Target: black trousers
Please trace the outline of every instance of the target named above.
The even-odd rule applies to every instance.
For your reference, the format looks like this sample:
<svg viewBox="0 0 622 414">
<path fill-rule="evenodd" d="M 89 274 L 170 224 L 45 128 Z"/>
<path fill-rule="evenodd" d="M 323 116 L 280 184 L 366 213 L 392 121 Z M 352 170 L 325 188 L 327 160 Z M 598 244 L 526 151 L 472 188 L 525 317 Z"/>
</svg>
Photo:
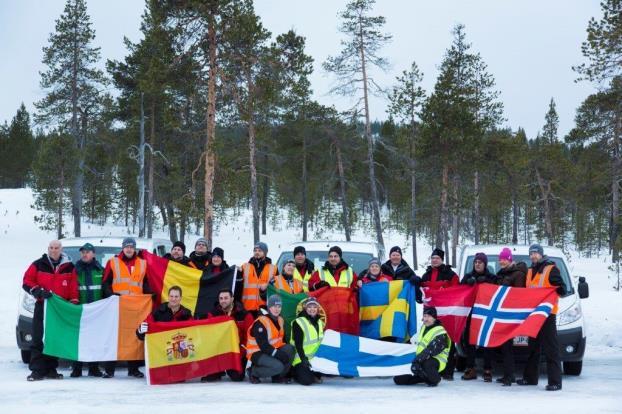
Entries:
<svg viewBox="0 0 622 414">
<path fill-rule="evenodd" d="M 108 361 L 103 363 L 106 373 L 111 374 L 109 375 L 114 375 L 116 367 L 116 361 Z M 127 363 L 128 369 L 128 373 L 138 369 L 143 361 L 128 361 Z"/>
<path fill-rule="evenodd" d="M 82 370 L 83 368 L 84 363 L 80 361 L 74 361 L 72 364 L 72 369 L 75 370 Z M 87 362 L 89 370 L 92 370 L 99 369 L 99 362 Z"/>
<path fill-rule="evenodd" d="M 439 367 L 439 362 L 434 358 L 429 358 L 420 364 L 421 369 L 414 375 L 407 374 L 393 377 L 395 385 L 412 385 L 420 383 L 425 383 L 431 385 L 437 385 L 441 381 L 441 377 L 438 371 Z"/>
<path fill-rule="evenodd" d="M 513 351 L 513 340 L 508 340 L 510 341 L 505 342 L 501 347 L 503 359 L 503 376 L 506 378 L 514 378 L 515 364 L 514 356 Z"/>
<path fill-rule="evenodd" d="M 456 350 L 455 345 L 452 341 L 451 346 L 449 351 L 447 363 L 445 368 L 440 375 L 445 376 L 453 376 L 455 370 L 456 364 L 456 354 L 455 356 Z"/>
<path fill-rule="evenodd" d="M 31 354 L 29 365 L 29 369 L 33 372 L 38 373 L 45 376 L 49 371 L 54 370 L 58 367 L 58 358 L 43 354 L 43 336 L 44 330 L 43 326 L 44 316 L 44 303 L 38 300 L 35 304 L 33 316 L 33 326 L 32 343 L 30 348 Z"/>
<path fill-rule="evenodd" d="M 538 334 L 536 338 L 529 338 L 528 347 L 529 345 L 529 356 L 525 366 L 523 378 L 528 382 L 537 384 L 539 376 L 539 366 L 541 353 L 544 352 L 546 360 L 548 383 L 550 385 L 562 384 L 561 365 L 556 325 L 556 315 L 552 314 L 547 318 Z"/>
<path fill-rule="evenodd" d="M 471 320 L 470 314 L 467 320 L 466 325 L 462 336 L 463 338 L 462 342 L 464 345 L 465 356 L 466 362 L 466 368 L 475 368 L 476 362 L 476 357 L 477 347 L 469 343 L 469 336 Z M 492 370 L 492 362 L 494 355 L 494 348 L 483 348 L 484 370 Z"/>
<path fill-rule="evenodd" d="M 296 382 L 302 385 L 312 385 L 317 378 L 321 378 L 321 374 L 312 371 L 309 367 L 304 366 L 300 363 L 293 367 L 293 376 Z"/>
</svg>

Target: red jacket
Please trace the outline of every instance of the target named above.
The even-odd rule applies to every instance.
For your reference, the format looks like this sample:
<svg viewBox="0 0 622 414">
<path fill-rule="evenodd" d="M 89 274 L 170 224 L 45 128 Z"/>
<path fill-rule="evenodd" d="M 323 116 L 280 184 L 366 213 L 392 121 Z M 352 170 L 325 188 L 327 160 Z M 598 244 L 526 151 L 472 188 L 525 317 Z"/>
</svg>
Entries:
<svg viewBox="0 0 622 414">
<path fill-rule="evenodd" d="M 442 264 L 436 268 L 429 266 L 422 277 L 421 287 L 428 287 L 433 290 L 446 288 L 460 284 L 459 283 L 459 277 L 452 269 L 450 265 Z"/>
<path fill-rule="evenodd" d="M 23 288 L 26 292 L 31 293 L 32 289 L 39 287 L 52 292 L 65 299 L 74 303 L 78 303 L 79 298 L 77 277 L 77 273 L 73 264 L 66 254 L 62 254 L 58 265 L 54 267 L 46 253 L 41 258 L 35 261 L 29 266 L 24 275 L 23 282 Z M 37 300 L 42 302 L 42 299 Z"/>
<path fill-rule="evenodd" d="M 375 282 L 389 282 L 393 280 L 394 279 L 390 276 L 382 273 L 379 275 L 374 279 L 372 279 L 366 271 L 362 272 L 358 279 L 362 281 L 363 285 L 364 284 Z"/>
</svg>

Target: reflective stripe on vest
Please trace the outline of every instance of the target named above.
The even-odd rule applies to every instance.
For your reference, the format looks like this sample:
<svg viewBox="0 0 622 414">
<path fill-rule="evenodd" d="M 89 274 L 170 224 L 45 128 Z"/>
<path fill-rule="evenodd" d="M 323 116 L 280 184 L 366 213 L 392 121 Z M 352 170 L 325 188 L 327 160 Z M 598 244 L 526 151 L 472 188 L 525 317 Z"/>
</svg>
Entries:
<svg viewBox="0 0 622 414">
<path fill-rule="evenodd" d="M 446 346 L 441 353 L 433 356 L 439 363 L 439 372 L 443 371 L 447 363 L 451 342 L 445 330 L 442 326 L 436 326 L 426 331 L 424 327 L 420 332 L 418 339 L 418 344 L 416 350 L 417 354 L 421 353 L 430 343 L 434 338 L 440 335 L 447 335 L 447 342 Z M 424 337 L 424 330 L 426 335 Z"/>
<path fill-rule="evenodd" d="M 557 287 L 550 284 L 549 276 L 555 265 L 546 265 L 544 268 L 542 273 L 536 273 L 534 277 L 533 273 L 533 269 L 529 267 L 526 280 L 526 287 L 529 288 Z M 557 314 L 558 310 L 558 306 L 557 304 L 552 308 L 551 314 Z"/>
<path fill-rule="evenodd" d="M 320 280 L 328 283 L 332 287 L 350 287 L 353 281 L 353 273 L 351 267 L 348 268 L 340 272 L 339 281 L 337 282 L 332 274 L 326 269 L 320 269 L 319 274 Z"/>
<path fill-rule="evenodd" d="M 243 271 L 243 282 L 242 303 L 247 311 L 257 311 L 261 305 L 265 305 L 265 301 L 260 298 L 260 285 L 264 284 L 268 284 L 271 279 L 276 275 L 276 266 L 270 263 L 268 263 L 264 266 L 260 275 L 256 275 L 255 267 L 249 263 L 245 263 L 242 267 Z"/>
<path fill-rule="evenodd" d="M 321 319 L 318 320 L 318 332 L 311 322 L 305 317 L 299 317 L 292 322 L 292 326 L 295 322 L 303 331 L 304 336 L 303 343 L 303 349 L 306 357 L 310 360 L 315 355 L 322 341 L 324 332 L 324 325 Z M 301 361 L 301 359 L 297 352 L 291 366 L 297 366 Z M 295 348 L 295 342 L 293 338 L 291 338 L 290 342 Z"/>
<path fill-rule="evenodd" d="M 284 319 L 280 315 L 278 319 L 279 327 L 278 331 L 268 316 L 261 316 L 256 319 L 256 322 L 260 322 L 266 330 L 268 340 L 271 346 L 278 349 L 284 345 Z M 260 351 L 260 349 L 255 338 L 252 334 L 254 324 L 249 327 L 247 332 L 246 355 L 247 359 L 250 360 L 252 355 L 256 352 Z"/>
<path fill-rule="evenodd" d="M 142 290 L 144 277 L 146 273 L 146 262 L 142 259 L 136 258 L 131 274 L 126 264 L 119 258 L 115 256 L 111 260 L 111 266 L 113 273 L 113 279 L 112 288 L 113 292 L 122 295 L 140 295 L 144 292 Z"/>
<path fill-rule="evenodd" d="M 292 285 L 287 281 L 283 275 L 279 275 L 274 278 L 274 287 L 280 290 L 286 291 L 287 293 L 294 294 L 300 293 L 304 291 L 303 285 L 300 281 L 296 279 L 292 279 Z"/>
<path fill-rule="evenodd" d="M 309 286 L 308 288 L 309 281 L 312 275 L 308 270 L 307 268 L 304 276 L 302 276 L 297 268 L 295 266 L 294 271 L 294 278 L 302 283 L 304 292 L 309 292 Z"/>
</svg>

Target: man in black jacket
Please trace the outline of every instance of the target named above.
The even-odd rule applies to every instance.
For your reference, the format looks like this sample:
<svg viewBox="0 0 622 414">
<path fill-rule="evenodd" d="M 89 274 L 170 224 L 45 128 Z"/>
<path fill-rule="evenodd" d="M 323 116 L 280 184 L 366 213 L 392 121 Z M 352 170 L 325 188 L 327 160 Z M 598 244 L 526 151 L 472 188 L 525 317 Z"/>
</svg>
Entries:
<svg viewBox="0 0 622 414">
<path fill-rule="evenodd" d="M 195 250 L 190 253 L 188 265 L 199 270 L 203 270 L 209 263 L 211 259 L 211 254 L 208 249 L 207 239 L 203 238 L 198 238 L 195 244 Z"/>
<path fill-rule="evenodd" d="M 392 276 L 393 280 L 410 280 L 415 276 L 415 272 L 413 270 L 403 258 L 401 249 L 399 246 L 395 246 L 390 249 L 390 253 L 389 260 L 382 264 L 381 269 L 382 273 L 387 275 Z"/>
<path fill-rule="evenodd" d="M 182 289 L 178 286 L 171 286 L 168 291 L 168 297 L 169 301 L 162 304 L 150 314 L 146 321 L 142 322 L 136 332 L 137 337 L 141 340 L 144 340 L 145 335 L 148 331 L 149 327 L 149 323 L 158 322 L 163 322 L 184 321 L 192 319 L 192 312 L 181 305 L 182 293 Z"/>
<path fill-rule="evenodd" d="M 420 383 L 425 383 L 429 386 L 436 386 L 441 380 L 441 376 L 439 371 L 441 368 L 441 360 L 446 360 L 448 355 L 451 342 L 445 330 L 440 322 L 437 318 L 437 313 L 436 308 L 432 307 L 424 308 L 422 320 L 424 325 L 419 333 L 416 358 L 413 361 L 411 367 L 412 375 L 407 374 L 394 377 L 395 384 L 400 385 L 412 385 Z"/>
<path fill-rule="evenodd" d="M 562 389 L 561 366 L 556 324 L 557 304 L 542 326 L 536 338 L 529 338 L 529 356 L 525 366 L 523 378 L 517 381 L 517 385 L 538 385 L 540 354 L 544 352 L 546 359 L 548 382 L 546 391 L 557 391 Z M 548 259 L 544 254 L 542 246 L 534 243 L 529 249 L 529 253 L 532 264 L 528 271 L 526 283 L 526 288 L 551 287 L 556 287 L 557 294 L 564 295 L 567 290 L 559 270 L 553 261 Z"/>
<path fill-rule="evenodd" d="M 164 258 L 174 261 L 183 265 L 189 266 L 190 259 L 185 255 L 186 247 L 184 243 L 180 241 L 176 241 L 173 245 L 170 252 L 165 255 L 164 254 Z"/>
<path fill-rule="evenodd" d="M 497 284 L 498 278 L 495 274 L 491 273 L 488 267 L 488 259 L 486 253 L 476 253 L 473 264 L 473 268 L 471 272 L 464 275 L 461 284 L 465 284 L 471 286 L 484 283 Z M 466 356 L 466 368 L 461 380 L 472 380 L 477 379 L 477 373 L 475 367 L 476 351 L 476 347 L 468 342 L 468 334 L 470 331 L 471 315 L 469 315 L 463 335 L 463 344 Z M 485 382 L 492 382 L 492 369 L 493 349 L 487 348 L 483 348 L 484 366 L 484 371 L 483 378 Z"/>
</svg>

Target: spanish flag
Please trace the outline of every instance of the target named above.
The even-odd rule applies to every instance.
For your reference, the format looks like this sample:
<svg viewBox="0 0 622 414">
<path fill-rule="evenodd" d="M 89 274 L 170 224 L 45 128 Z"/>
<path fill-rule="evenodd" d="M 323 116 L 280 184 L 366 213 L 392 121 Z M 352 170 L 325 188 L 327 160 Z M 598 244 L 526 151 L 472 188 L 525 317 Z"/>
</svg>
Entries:
<svg viewBox="0 0 622 414">
<path fill-rule="evenodd" d="M 168 300 L 168 291 L 171 286 L 180 286 L 183 292 L 181 305 L 193 311 L 193 315 L 207 316 L 217 302 L 219 291 L 223 288 L 229 288 L 234 292 L 237 268 L 233 266 L 215 275 L 211 275 L 204 272 L 158 256 L 143 250 L 140 254 L 147 263 L 147 275 L 149 286 L 153 292 L 158 295 L 155 305 Z"/>
<path fill-rule="evenodd" d="M 194 320 L 179 322 L 158 322 L 149 324 L 149 330 L 145 338 L 145 359 L 147 374 L 147 380 L 150 385 L 175 383 L 228 370 L 241 371 L 241 360 L 239 340 L 237 327 L 234 320 L 226 316 L 201 320 Z"/>
<path fill-rule="evenodd" d="M 407 340 L 416 333 L 416 317 L 415 292 L 409 281 L 400 280 L 388 282 L 376 282 L 364 284 L 360 290 L 360 318 L 361 336 L 374 339 L 389 337 L 394 337 L 400 342 Z"/>
</svg>

